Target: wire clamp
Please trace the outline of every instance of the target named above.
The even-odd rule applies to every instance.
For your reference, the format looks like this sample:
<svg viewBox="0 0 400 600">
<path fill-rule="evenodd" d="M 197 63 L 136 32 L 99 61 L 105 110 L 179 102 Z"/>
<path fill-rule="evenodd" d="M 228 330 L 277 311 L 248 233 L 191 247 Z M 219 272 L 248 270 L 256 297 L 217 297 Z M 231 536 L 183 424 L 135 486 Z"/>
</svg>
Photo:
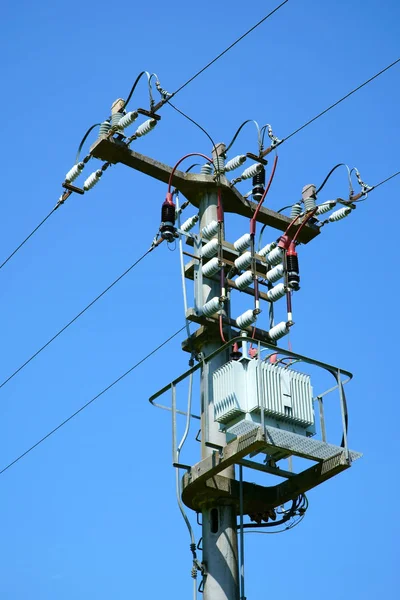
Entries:
<svg viewBox="0 0 400 600">
<path fill-rule="evenodd" d="M 158 79 L 157 79 L 155 83 L 156 88 L 164 100 L 167 100 L 173 96 L 173 94 L 162 88 L 160 83 Z"/>
<path fill-rule="evenodd" d="M 361 191 L 363 195 L 367 195 L 368 192 L 372 190 L 372 186 L 370 186 L 364 182 L 361 178 L 361 176 L 357 168 L 354 168 L 354 171 L 358 182 L 361 188 Z"/>
</svg>

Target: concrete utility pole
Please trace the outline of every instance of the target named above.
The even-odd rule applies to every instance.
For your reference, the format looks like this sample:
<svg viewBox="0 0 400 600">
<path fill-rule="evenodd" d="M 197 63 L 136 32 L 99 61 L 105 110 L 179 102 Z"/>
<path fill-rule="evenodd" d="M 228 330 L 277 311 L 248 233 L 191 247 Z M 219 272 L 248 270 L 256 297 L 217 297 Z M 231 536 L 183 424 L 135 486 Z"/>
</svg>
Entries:
<svg viewBox="0 0 400 600">
<path fill-rule="evenodd" d="M 230 505 L 218 504 L 214 501 L 205 506 L 202 512 L 202 534 L 203 558 L 206 574 L 204 581 L 204 600 L 239 600 L 237 528 L 236 521 L 236 508 Z M 218 355 L 202 368 L 201 375 L 202 447 L 202 460 L 214 453 L 216 447 L 223 447 L 225 443 L 224 436 L 219 432 L 218 424 L 214 419 L 212 375 L 214 371 L 229 360 L 229 352 L 225 352 Z M 199 212 L 200 224 L 200 229 L 217 220 L 217 190 L 206 192 L 201 199 Z M 204 278 L 201 292 L 202 298 L 197 298 L 197 306 L 202 306 L 213 297 L 220 296 L 220 287 L 218 283 L 210 279 Z M 201 351 L 207 356 L 220 347 L 221 341 L 205 343 Z M 224 471 L 225 475 L 234 479 L 234 465 Z M 224 151 L 225 146 L 219 144 L 216 149 L 218 155 Z M 210 445 L 205 444 L 206 436 Z"/>
<path fill-rule="evenodd" d="M 182 480 L 182 501 L 187 507 L 202 514 L 203 582 L 204 600 L 245 600 L 243 591 L 240 599 L 238 559 L 237 516 L 270 514 L 277 507 L 288 502 L 295 503 L 302 494 L 348 468 L 361 455 L 348 450 L 345 432 L 343 446 L 328 444 L 323 433 L 323 441 L 315 440 L 308 436 L 260 422 L 245 421 L 251 427 L 234 434 L 234 439 L 227 443 L 226 434 L 221 432 L 214 413 L 213 374 L 219 368 L 230 363 L 230 345 L 218 353 L 224 343 L 221 339 L 215 312 L 208 317 L 204 305 L 212 299 L 221 298 L 221 284 L 217 280 L 205 277 L 202 265 L 204 242 L 209 239 L 200 232 L 213 221 L 219 222 L 222 229 L 222 217 L 218 208 L 218 194 L 222 196 L 225 212 L 235 213 L 251 219 L 257 209 L 257 221 L 283 232 L 288 230 L 291 219 L 243 197 L 219 170 L 218 157 L 226 148 L 220 143 L 214 150 L 213 159 L 217 166 L 215 175 L 184 173 L 131 150 L 121 141 L 108 136 L 97 141 L 91 148 L 91 155 L 112 164 L 119 162 L 168 184 L 173 171 L 171 183 L 199 210 L 200 234 L 190 239 L 196 255 L 188 254 L 194 259 L 185 266 L 185 276 L 195 280 L 195 309 L 188 309 L 187 318 L 202 326 L 181 344 L 184 350 L 202 355 L 203 359 L 188 372 L 201 368 L 201 461 L 188 469 Z M 231 334 L 226 339 L 246 340 L 245 334 L 253 334 L 260 344 L 275 349 L 274 339 L 269 332 L 232 321 L 229 312 L 229 302 L 225 298 L 223 324 Z M 306 470 L 296 473 L 277 467 L 274 459 L 268 463 L 255 462 L 245 458 L 261 452 L 278 459 L 297 456 L 317 462 Z M 266 486 L 235 480 L 234 472 L 235 464 L 287 479 L 275 486 Z M 326 369 L 335 376 L 339 390 L 343 421 L 345 425 L 347 411 L 341 375 L 351 378 L 351 373 L 286 350 L 287 357 Z M 241 255 L 237 248 L 225 240 L 219 228 L 218 241 L 218 259 L 221 264 L 230 265 Z M 304 223 L 297 225 L 296 241 L 306 244 L 320 233 L 320 229 L 306 219 Z M 258 254 L 254 277 L 263 279 L 271 267 Z M 227 279 L 226 284 L 231 289 L 239 289 L 255 298 L 255 289 L 239 288 L 235 280 Z M 152 396 L 151 401 L 172 388 L 170 384 Z M 268 301 L 267 293 L 259 291 L 259 298 Z M 273 371 L 289 373 L 286 368 L 279 367 Z M 312 393 L 310 388 L 308 400 L 312 407 Z M 263 402 L 259 407 L 261 412 L 266 410 Z M 321 411 L 321 423 L 325 419 Z M 195 570 L 201 567 L 196 563 Z"/>
</svg>

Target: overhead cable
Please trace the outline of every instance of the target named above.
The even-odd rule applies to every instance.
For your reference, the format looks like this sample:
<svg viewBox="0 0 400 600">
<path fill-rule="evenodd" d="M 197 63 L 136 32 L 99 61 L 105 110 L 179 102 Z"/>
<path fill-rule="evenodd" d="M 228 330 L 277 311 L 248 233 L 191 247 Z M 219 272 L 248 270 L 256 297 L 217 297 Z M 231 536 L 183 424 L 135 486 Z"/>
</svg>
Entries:
<svg viewBox="0 0 400 600">
<path fill-rule="evenodd" d="M 99 393 L 87 402 L 76 411 L 60 423 L 25 451 L 13 460 L 0 471 L 0 475 L 12 467 L 36 448 L 79 414 L 123 379 L 174 338 L 186 328 L 183 326 L 139 361 L 110 384 Z"/>
<path fill-rule="evenodd" d="M 358 86 L 324 110 L 305 123 L 280 141 L 279 145 L 292 137 L 307 127 L 312 123 L 348 98 L 355 93 L 367 85 L 394 66 L 400 62 L 400 57 L 380 71 Z"/>
<path fill-rule="evenodd" d="M 290 0 L 285 0 L 248 30 L 224 50 L 208 63 L 201 69 L 183 84 L 174 92 L 168 97 L 171 98 L 176 95 L 207 69 L 224 55 L 242 40 L 253 31 L 268 19 Z"/>
<path fill-rule="evenodd" d="M 24 245 L 39 229 L 49 218 L 54 212 L 57 209 L 53 208 L 48 214 L 33 230 L 14 250 L 3 262 L 0 266 L 1 270 L 9 261 Z"/>
<path fill-rule="evenodd" d="M 21 371 L 44 350 L 64 332 L 86 312 L 101 298 L 109 291 L 138 264 L 157 246 L 154 243 L 148 250 L 127 269 L 104 290 L 97 296 L 83 309 L 63 327 L 40 348 L 28 359 L 9 376 L 0 384 L 0 390 Z"/>
</svg>

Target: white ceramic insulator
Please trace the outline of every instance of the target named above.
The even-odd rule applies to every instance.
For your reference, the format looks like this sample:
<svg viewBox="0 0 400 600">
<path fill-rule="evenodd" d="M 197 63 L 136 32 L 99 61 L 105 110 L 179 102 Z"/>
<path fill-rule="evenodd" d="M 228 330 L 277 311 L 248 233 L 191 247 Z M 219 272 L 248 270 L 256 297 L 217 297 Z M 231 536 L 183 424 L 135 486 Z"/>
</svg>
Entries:
<svg viewBox="0 0 400 600">
<path fill-rule="evenodd" d="M 220 271 L 221 268 L 217 257 L 216 257 L 212 259 L 202 267 L 202 272 L 205 277 L 211 277 Z"/>
<path fill-rule="evenodd" d="M 236 268 L 239 270 L 243 270 L 245 269 L 251 264 L 252 260 L 252 256 L 250 251 L 247 251 L 236 259 L 235 259 L 234 263 Z"/>
<path fill-rule="evenodd" d="M 244 155 L 239 155 L 229 160 L 225 165 L 225 171 L 228 172 L 234 170 L 238 168 L 246 161 L 247 157 Z"/>
<path fill-rule="evenodd" d="M 234 242 L 234 246 L 237 251 L 242 252 L 247 249 L 250 245 L 251 241 L 251 237 L 249 233 L 246 233 L 237 240 Z"/>
<path fill-rule="evenodd" d="M 250 286 L 253 282 L 253 275 L 251 271 L 246 271 L 246 272 L 239 276 L 235 281 L 236 285 L 239 290 L 243 290 Z"/>
<path fill-rule="evenodd" d="M 276 242 L 271 242 L 258 251 L 258 254 L 261 256 L 265 256 L 269 253 L 275 248 L 276 248 L 277 244 Z"/>
<path fill-rule="evenodd" d="M 241 175 L 241 179 L 243 180 L 248 179 L 253 177 L 262 171 L 264 167 L 261 163 L 256 163 L 245 169 Z"/>
<path fill-rule="evenodd" d="M 78 162 L 80 163 L 75 164 L 68 172 L 65 177 L 65 181 L 69 183 L 73 182 L 80 174 L 84 168 L 84 166 L 85 166 L 83 162 Z"/>
<path fill-rule="evenodd" d="M 273 266 L 275 266 L 282 262 L 283 254 L 283 249 L 279 247 L 276 247 L 264 257 L 267 263 Z"/>
<path fill-rule="evenodd" d="M 254 314 L 254 311 L 250 309 L 245 312 L 236 319 L 236 323 L 237 325 L 240 329 L 244 329 L 248 327 L 254 323 L 257 319 L 257 314 Z"/>
<path fill-rule="evenodd" d="M 208 301 L 202 308 L 200 312 L 206 316 L 210 317 L 223 308 L 223 302 L 220 301 L 219 297 L 215 297 Z"/>
<path fill-rule="evenodd" d="M 182 224 L 180 229 L 185 232 L 188 232 L 195 226 L 199 219 L 198 215 L 194 215 L 188 219 Z"/>
<path fill-rule="evenodd" d="M 290 218 L 293 219 L 301 214 L 302 210 L 302 205 L 299 203 L 295 203 L 291 208 Z"/>
<path fill-rule="evenodd" d="M 283 283 L 280 283 L 267 292 L 267 296 L 270 301 L 273 302 L 277 301 L 285 295 L 286 291 L 285 287 Z"/>
<path fill-rule="evenodd" d="M 275 326 L 271 329 L 268 331 L 270 339 L 274 341 L 283 337 L 289 333 L 289 327 L 288 327 L 286 322 L 281 322 Z"/>
<path fill-rule="evenodd" d="M 118 130 L 124 129 L 128 127 L 137 119 L 138 115 L 139 114 L 135 111 L 130 111 L 121 118 L 116 126 Z"/>
<path fill-rule="evenodd" d="M 214 256 L 218 251 L 218 240 L 214 238 L 202 247 L 202 256 L 208 258 L 210 258 Z"/>
<path fill-rule="evenodd" d="M 218 230 L 218 222 L 214 220 L 201 230 L 202 237 L 207 240 L 209 240 L 217 234 Z"/>
<path fill-rule="evenodd" d="M 334 201 L 328 201 L 319 205 L 315 214 L 317 216 L 325 213 L 331 211 L 329 210 L 333 209 L 336 204 L 336 202 Z"/>
<path fill-rule="evenodd" d="M 350 214 L 352 212 L 352 208 L 347 206 L 338 210 L 331 214 L 328 220 L 331 222 L 338 221 L 344 218 Z"/>
<path fill-rule="evenodd" d="M 97 184 L 101 177 L 103 173 L 101 170 L 98 170 L 94 172 L 85 180 L 83 187 L 84 190 L 87 191 L 91 189 Z"/>
<path fill-rule="evenodd" d="M 148 119 L 143 123 L 139 126 L 135 133 L 136 138 L 137 137 L 141 137 L 147 134 L 148 133 L 156 126 L 157 122 L 155 119 Z"/>
<path fill-rule="evenodd" d="M 283 265 L 282 263 L 276 266 L 266 273 L 266 278 L 269 282 L 274 283 L 280 279 L 283 275 L 284 270 Z"/>
</svg>

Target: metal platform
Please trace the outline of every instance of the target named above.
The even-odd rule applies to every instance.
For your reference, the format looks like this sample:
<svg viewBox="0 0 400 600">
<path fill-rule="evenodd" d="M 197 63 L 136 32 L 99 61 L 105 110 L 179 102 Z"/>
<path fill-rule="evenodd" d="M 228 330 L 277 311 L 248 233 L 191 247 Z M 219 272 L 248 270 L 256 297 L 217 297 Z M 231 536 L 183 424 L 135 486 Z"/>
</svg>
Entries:
<svg viewBox="0 0 400 600">
<path fill-rule="evenodd" d="M 235 505 L 239 515 L 239 482 L 219 474 L 229 466 L 239 464 L 288 479 L 274 486 L 262 486 L 245 482 L 243 484 L 243 497 L 245 514 L 271 509 L 296 498 L 299 494 L 304 493 L 350 467 L 352 462 L 360 458 L 361 454 L 344 448 L 267 426 L 263 432 L 259 426 L 244 434 L 239 436 L 220 451 L 213 454 L 195 465 L 183 476 L 182 501 L 193 510 L 198 511 L 222 499 L 229 504 Z M 294 473 L 262 465 L 249 460 L 243 460 L 245 456 L 260 452 L 265 452 L 272 456 L 281 458 L 293 455 L 318 462 L 301 473 Z"/>
</svg>

